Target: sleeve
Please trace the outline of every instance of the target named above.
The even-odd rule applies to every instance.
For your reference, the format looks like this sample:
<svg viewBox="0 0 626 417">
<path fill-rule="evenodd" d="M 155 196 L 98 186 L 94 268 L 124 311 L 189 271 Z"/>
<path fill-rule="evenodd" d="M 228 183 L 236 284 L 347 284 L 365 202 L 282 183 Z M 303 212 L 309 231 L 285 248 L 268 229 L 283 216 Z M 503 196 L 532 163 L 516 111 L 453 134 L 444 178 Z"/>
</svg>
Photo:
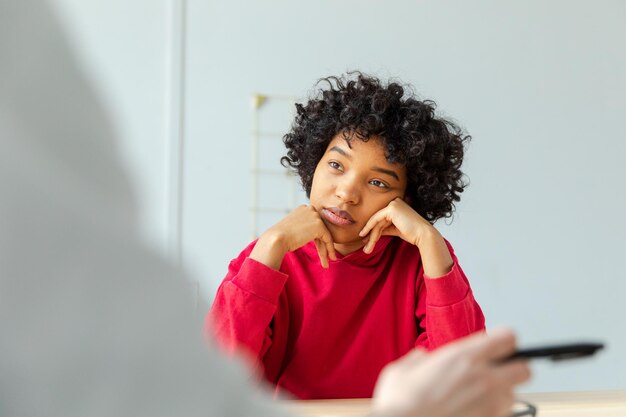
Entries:
<svg viewBox="0 0 626 417">
<path fill-rule="evenodd" d="M 251 356 L 260 362 L 272 343 L 272 325 L 274 316 L 277 310 L 279 297 L 283 290 L 288 276 L 248 257 L 254 246 L 254 242 L 230 263 L 228 272 L 218 289 L 215 299 L 205 321 L 206 332 L 210 335 L 214 335 L 221 347 L 228 353 L 242 353 L 247 356 Z"/>
<path fill-rule="evenodd" d="M 450 271 L 442 277 L 434 279 L 425 275 L 422 266 L 419 270 L 416 285 L 416 292 L 417 304 L 415 312 L 418 329 L 418 335 L 414 346 L 433 350 L 445 344 L 468 335 L 485 329 L 485 320 L 481 309 L 474 297 L 467 278 L 461 268 L 450 244 L 446 241 L 449 250 L 454 262 Z"/>
</svg>

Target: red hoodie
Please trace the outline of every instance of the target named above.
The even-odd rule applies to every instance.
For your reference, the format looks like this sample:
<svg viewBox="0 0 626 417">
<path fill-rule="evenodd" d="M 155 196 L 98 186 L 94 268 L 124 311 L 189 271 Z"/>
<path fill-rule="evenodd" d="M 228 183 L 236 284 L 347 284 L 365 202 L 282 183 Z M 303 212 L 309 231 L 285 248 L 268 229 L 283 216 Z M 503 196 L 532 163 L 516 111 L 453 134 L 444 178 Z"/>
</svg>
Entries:
<svg viewBox="0 0 626 417">
<path fill-rule="evenodd" d="M 248 257 L 256 242 L 251 243 L 229 266 L 229 271 L 219 288 L 211 310 L 207 316 L 207 331 L 215 332 L 220 343 L 230 352 L 243 351 L 256 357 L 263 366 L 265 377 L 276 386 L 277 392 L 286 391 L 302 399 L 371 397 L 379 373 L 386 364 L 402 356 L 416 346 L 431 350 L 453 340 L 484 329 L 484 317 L 472 294 L 469 284 L 449 244 L 454 264 L 450 272 L 443 277 L 432 279 L 425 276 L 418 248 L 396 237 L 380 238 L 371 255 L 359 250 L 330 262 L 329 269 L 322 269 L 313 241 L 293 252 L 286 253 L 279 272 Z"/>
</svg>

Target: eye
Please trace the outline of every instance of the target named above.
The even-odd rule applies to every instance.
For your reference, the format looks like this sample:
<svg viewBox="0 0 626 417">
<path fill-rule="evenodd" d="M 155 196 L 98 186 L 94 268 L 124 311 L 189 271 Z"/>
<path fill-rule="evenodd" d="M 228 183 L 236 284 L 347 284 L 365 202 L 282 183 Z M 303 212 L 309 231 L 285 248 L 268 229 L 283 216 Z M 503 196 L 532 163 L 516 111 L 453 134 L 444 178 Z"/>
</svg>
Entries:
<svg viewBox="0 0 626 417">
<path fill-rule="evenodd" d="M 378 188 L 384 189 L 389 188 L 389 186 L 380 180 L 375 179 L 368 182 Z"/>
<path fill-rule="evenodd" d="M 342 171 L 343 169 L 341 165 L 341 164 L 336 161 L 329 161 L 328 164 L 331 168 L 335 170 Z"/>
</svg>

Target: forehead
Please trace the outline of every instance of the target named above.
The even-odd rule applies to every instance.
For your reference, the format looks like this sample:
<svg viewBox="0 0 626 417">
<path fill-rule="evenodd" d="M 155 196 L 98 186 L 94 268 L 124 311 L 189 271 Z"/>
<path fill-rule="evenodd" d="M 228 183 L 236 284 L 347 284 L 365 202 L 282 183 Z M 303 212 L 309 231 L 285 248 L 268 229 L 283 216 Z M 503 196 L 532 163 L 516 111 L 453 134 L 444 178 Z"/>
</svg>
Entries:
<svg viewBox="0 0 626 417">
<path fill-rule="evenodd" d="M 357 159 L 360 162 L 370 162 L 375 165 L 392 167 L 396 169 L 404 168 L 403 164 L 390 162 L 386 156 L 386 148 L 382 139 L 376 136 L 372 136 L 365 141 L 354 135 L 350 137 L 346 137 L 342 132 L 333 137 L 327 148 L 326 153 L 331 152 L 335 147 L 340 149 L 353 159 Z"/>
</svg>

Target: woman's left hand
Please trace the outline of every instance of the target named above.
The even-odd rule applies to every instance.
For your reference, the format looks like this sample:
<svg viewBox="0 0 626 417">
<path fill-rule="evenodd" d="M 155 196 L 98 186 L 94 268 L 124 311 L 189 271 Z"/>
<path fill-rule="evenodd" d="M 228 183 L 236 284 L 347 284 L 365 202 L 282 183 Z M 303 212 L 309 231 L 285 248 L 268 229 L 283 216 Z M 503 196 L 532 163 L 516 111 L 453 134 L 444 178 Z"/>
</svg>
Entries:
<svg viewBox="0 0 626 417">
<path fill-rule="evenodd" d="M 363 249 L 365 253 L 371 253 L 377 241 L 384 235 L 397 236 L 418 247 L 422 258 L 425 273 L 428 277 L 435 278 L 443 276 L 449 272 L 453 265 L 453 260 L 442 236 L 431 224 L 400 198 L 396 198 L 385 207 L 374 214 L 368 221 L 360 233 L 366 243 Z"/>
<path fill-rule="evenodd" d="M 375 213 L 368 221 L 365 226 L 358 235 L 368 240 L 363 250 L 367 253 L 371 253 L 376 243 L 381 237 L 386 235 L 397 236 L 410 243 L 419 247 L 421 239 L 424 235 L 433 232 L 438 233 L 434 227 L 411 207 L 402 198 L 397 198 L 393 200 L 384 208 Z"/>
</svg>

